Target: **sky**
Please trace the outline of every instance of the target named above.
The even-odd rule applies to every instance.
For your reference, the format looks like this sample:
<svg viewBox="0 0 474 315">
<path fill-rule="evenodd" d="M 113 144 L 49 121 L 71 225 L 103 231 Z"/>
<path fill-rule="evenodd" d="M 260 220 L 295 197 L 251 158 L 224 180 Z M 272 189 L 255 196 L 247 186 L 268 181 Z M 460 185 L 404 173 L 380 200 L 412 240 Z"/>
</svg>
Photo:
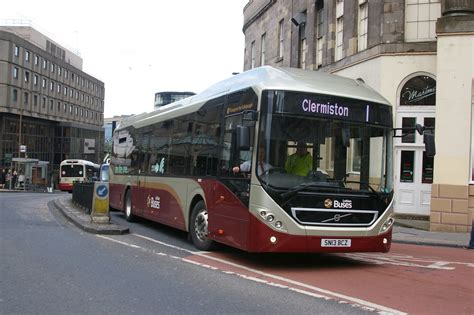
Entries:
<svg viewBox="0 0 474 315">
<path fill-rule="evenodd" d="M 7 20 L 23 20 L 32 23 L 35 28 L 59 44 L 73 51 L 78 51 L 83 60 L 83 71 L 105 83 L 104 117 L 128 114 L 136 114 L 153 110 L 154 94 L 161 91 L 189 91 L 197 93 L 243 69 L 244 56 L 243 9 L 248 0 L 178 0 L 170 1 L 158 0 L 112 1 L 84 0 L 72 2 L 61 0 L 17 0 L 2 2 L 0 13 L 0 25 Z"/>
</svg>

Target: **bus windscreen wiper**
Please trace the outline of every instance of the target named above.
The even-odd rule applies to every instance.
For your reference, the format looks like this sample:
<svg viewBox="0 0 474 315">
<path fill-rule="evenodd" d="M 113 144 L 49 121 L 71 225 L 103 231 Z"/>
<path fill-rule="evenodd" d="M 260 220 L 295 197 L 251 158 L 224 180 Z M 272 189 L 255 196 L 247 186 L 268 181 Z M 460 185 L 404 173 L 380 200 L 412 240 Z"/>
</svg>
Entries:
<svg viewBox="0 0 474 315">
<path fill-rule="evenodd" d="M 285 199 L 300 191 L 305 189 L 309 187 L 326 188 L 334 188 L 334 187 L 330 185 L 313 182 L 306 182 L 308 183 L 303 183 L 298 185 L 291 189 L 286 192 L 280 194 L 280 197 L 284 199 Z"/>
<path fill-rule="evenodd" d="M 379 198 L 381 198 L 380 192 L 376 191 L 368 182 L 360 181 L 345 181 L 345 183 L 352 183 L 364 185 L 365 188 L 365 185 L 368 189 L 369 190 L 373 193 Z"/>
</svg>

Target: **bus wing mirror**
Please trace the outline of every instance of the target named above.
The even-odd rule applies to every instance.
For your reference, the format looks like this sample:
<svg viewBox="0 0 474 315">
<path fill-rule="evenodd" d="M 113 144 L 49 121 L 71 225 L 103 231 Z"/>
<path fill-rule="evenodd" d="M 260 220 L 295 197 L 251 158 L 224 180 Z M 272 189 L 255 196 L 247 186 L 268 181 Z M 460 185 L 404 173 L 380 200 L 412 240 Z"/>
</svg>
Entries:
<svg viewBox="0 0 474 315">
<path fill-rule="evenodd" d="M 236 138 L 237 144 L 237 149 L 240 151 L 246 151 L 250 149 L 250 131 L 248 126 L 237 125 L 236 128 L 236 132 L 237 140 Z"/>
<path fill-rule="evenodd" d="M 434 157 L 436 153 L 435 143 L 435 139 L 434 134 L 430 131 L 425 131 L 423 135 L 423 140 L 425 144 L 426 156 L 429 157 Z"/>
<path fill-rule="evenodd" d="M 424 131 L 425 131 L 426 127 L 420 124 L 416 124 L 415 127 L 416 131 L 420 134 L 418 135 L 423 135 Z"/>
</svg>

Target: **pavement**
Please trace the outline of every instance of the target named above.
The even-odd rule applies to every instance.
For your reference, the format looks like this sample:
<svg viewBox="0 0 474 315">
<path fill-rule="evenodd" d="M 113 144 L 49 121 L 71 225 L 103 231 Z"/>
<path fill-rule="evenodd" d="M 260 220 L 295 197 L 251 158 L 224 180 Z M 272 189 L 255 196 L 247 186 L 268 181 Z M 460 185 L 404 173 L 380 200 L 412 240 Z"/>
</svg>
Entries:
<svg viewBox="0 0 474 315">
<path fill-rule="evenodd" d="M 429 231 L 429 221 L 423 218 L 403 217 L 396 217 L 393 229 L 392 241 L 395 243 L 400 243 L 431 246 L 438 246 L 460 248 L 468 248 L 471 237 L 471 233 L 463 233 L 435 232 Z M 112 222 L 106 223 L 98 223 L 92 222 L 91 217 L 86 211 L 73 203 L 71 195 L 64 195 L 54 200 L 54 204 L 65 216 L 68 219 L 86 232 L 97 234 L 124 234 L 129 232 L 128 228 L 116 224 Z M 0 190 L 1 191 L 12 191 L 10 190 Z"/>
<path fill-rule="evenodd" d="M 90 214 L 86 213 L 86 210 L 77 205 L 72 202 L 72 195 L 60 197 L 54 200 L 54 204 L 57 209 L 61 211 L 66 218 L 77 226 L 85 231 L 90 233 L 97 234 L 118 235 L 125 234 L 129 232 L 128 228 L 112 223 L 114 222 L 102 223 L 97 223 L 92 221 Z"/>
</svg>

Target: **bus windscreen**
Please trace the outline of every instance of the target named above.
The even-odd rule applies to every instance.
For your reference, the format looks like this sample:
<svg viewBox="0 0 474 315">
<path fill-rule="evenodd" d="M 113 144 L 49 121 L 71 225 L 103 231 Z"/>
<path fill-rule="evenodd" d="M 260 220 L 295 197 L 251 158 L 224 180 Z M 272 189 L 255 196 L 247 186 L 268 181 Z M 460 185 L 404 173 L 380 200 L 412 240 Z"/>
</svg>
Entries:
<svg viewBox="0 0 474 315">
<path fill-rule="evenodd" d="M 83 165 L 63 165 L 61 168 L 61 177 L 81 177 L 84 175 L 83 172 Z"/>
</svg>

